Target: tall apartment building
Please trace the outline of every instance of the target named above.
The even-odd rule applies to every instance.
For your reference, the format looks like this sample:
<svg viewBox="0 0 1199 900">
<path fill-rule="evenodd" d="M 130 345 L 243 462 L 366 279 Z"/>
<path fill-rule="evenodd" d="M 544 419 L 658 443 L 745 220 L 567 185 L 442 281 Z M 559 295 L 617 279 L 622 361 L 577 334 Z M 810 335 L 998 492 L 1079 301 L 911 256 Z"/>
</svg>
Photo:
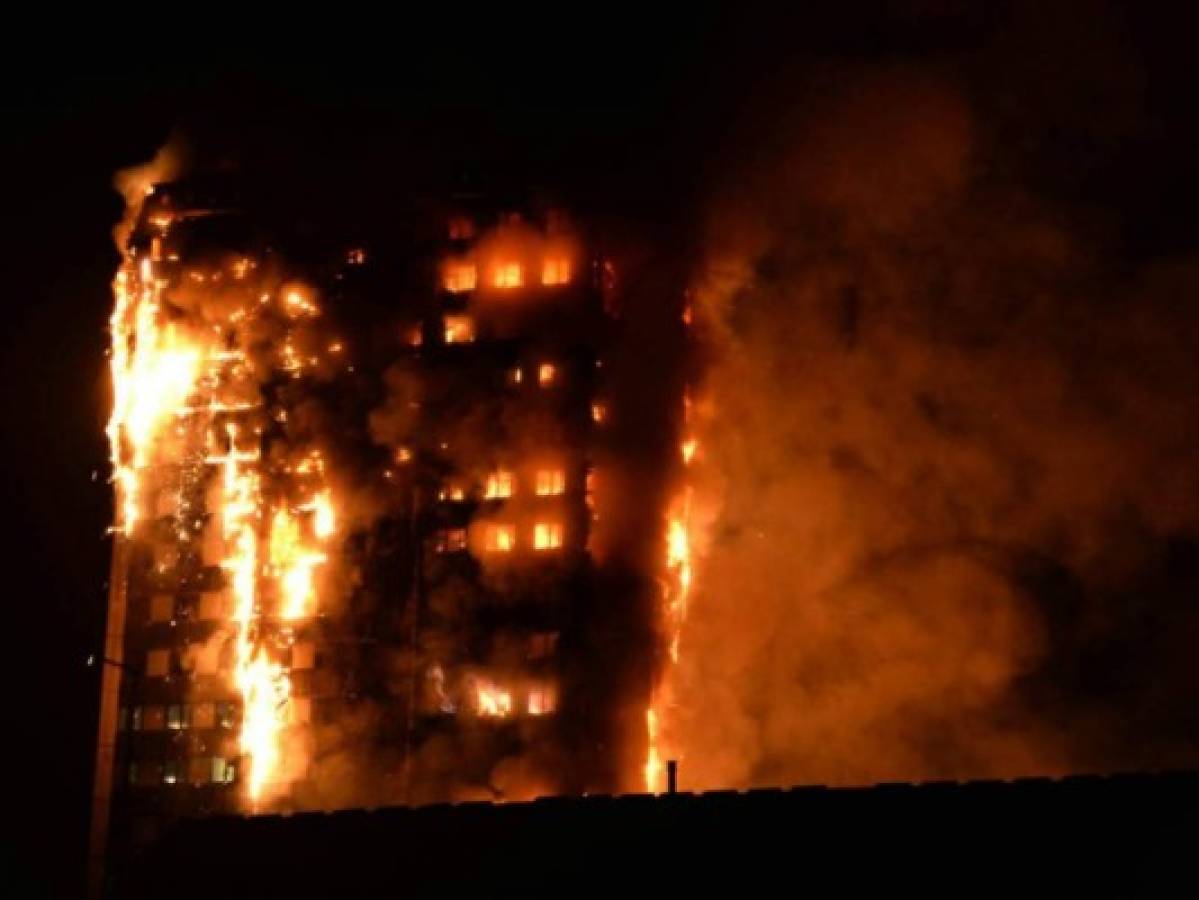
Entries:
<svg viewBox="0 0 1199 900">
<path fill-rule="evenodd" d="M 120 861 L 179 817 L 384 803 L 520 797 L 616 787 L 611 731 L 595 682 L 604 672 L 590 629 L 608 602 L 592 552 L 598 462 L 605 450 L 604 350 L 612 341 L 611 270 L 559 211 L 459 196 L 400 261 L 383 240 L 349 246 L 341 237 L 299 238 L 226 183 L 156 185 L 131 226 L 113 320 L 116 409 L 112 426 L 117 506 L 93 824 L 93 868 L 106 854 Z M 395 291 L 394 271 L 425 291 Z"/>
</svg>

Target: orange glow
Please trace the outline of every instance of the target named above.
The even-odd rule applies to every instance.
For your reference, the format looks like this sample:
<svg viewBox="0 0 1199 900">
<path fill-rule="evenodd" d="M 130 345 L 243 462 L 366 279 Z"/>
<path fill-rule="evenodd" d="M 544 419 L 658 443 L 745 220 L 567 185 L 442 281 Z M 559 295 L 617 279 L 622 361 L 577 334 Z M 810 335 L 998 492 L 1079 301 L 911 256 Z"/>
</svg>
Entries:
<svg viewBox="0 0 1199 900">
<path fill-rule="evenodd" d="M 565 472 L 561 469 L 544 469 L 537 471 L 536 476 L 535 491 L 538 496 L 548 496 L 564 494 L 565 489 Z"/>
<path fill-rule="evenodd" d="M 553 713 L 556 708 L 556 697 L 552 688 L 547 685 L 536 685 L 529 689 L 526 700 L 526 710 L 529 716 L 540 716 Z"/>
<path fill-rule="evenodd" d="M 498 470 L 488 474 L 485 484 L 484 499 L 499 499 L 510 498 L 514 492 L 514 476 L 512 472 L 507 470 Z"/>
<path fill-rule="evenodd" d="M 651 707 L 646 712 L 649 747 L 643 775 L 647 792 L 656 793 L 659 789 L 663 767 L 658 748 L 657 719 L 656 711 Z"/>
<path fill-rule="evenodd" d="M 461 315 L 446 315 L 444 319 L 444 338 L 446 344 L 460 344 L 473 342 L 475 336 L 473 320 L 469 316 Z"/>
<path fill-rule="evenodd" d="M 465 490 L 460 484 L 454 483 L 450 483 L 440 489 L 438 497 L 440 501 L 460 502 L 465 499 Z"/>
<path fill-rule="evenodd" d="M 680 658 L 682 630 L 687 614 L 688 602 L 694 579 L 692 554 L 691 515 L 693 492 L 688 484 L 672 504 L 667 516 L 665 539 L 666 550 L 663 606 L 664 628 L 670 664 L 677 665 Z M 658 700 L 656 696 L 647 712 L 647 728 L 648 748 L 644 774 L 646 790 L 652 792 L 661 791 L 661 777 L 663 769 Z M 689 466 L 695 457 L 699 442 L 692 436 L 680 443 L 680 454 L 685 466 Z M 689 397 L 684 397 L 684 418 L 689 420 L 691 408 Z"/>
<path fill-rule="evenodd" d="M 475 678 L 475 707 L 478 715 L 484 717 L 501 718 L 509 716 L 513 708 L 512 695 L 510 691 L 502 688 L 494 683 L 484 679 Z"/>
<path fill-rule="evenodd" d="M 508 524 L 488 524 L 485 530 L 485 549 L 490 552 L 500 552 L 504 553 L 514 551 L 516 543 L 516 533 L 515 526 Z"/>
<path fill-rule="evenodd" d="M 523 271 L 520 263 L 510 261 L 496 264 L 493 271 L 492 283 L 494 287 L 502 289 L 512 289 L 521 287 L 523 283 Z"/>
<path fill-rule="evenodd" d="M 554 522 L 536 523 L 534 527 L 534 539 L 533 544 L 535 550 L 549 550 L 561 548 L 563 539 L 562 524 Z"/>
<path fill-rule="evenodd" d="M 546 362 L 540 364 L 538 368 L 538 380 L 540 385 L 544 387 L 552 385 L 555 382 L 557 374 L 556 367 L 551 363 Z"/>
<path fill-rule="evenodd" d="M 571 271 L 570 259 L 564 258 L 549 258 L 544 261 L 542 269 L 541 284 L 548 286 L 565 284 L 570 281 Z"/>
<path fill-rule="evenodd" d="M 292 287 L 283 292 L 283 302 L 286 312 L 293 316 L 314 316 L 319 314 L 319 309 L 306 290 L 298 287 Z"/>
<path fill-rule="evenodd" d="M 473 291 L 477 285 L 477 268 L 473 262 L 460 262 L 448 262 L 444 269 L 443 284 L 446 291 L 453 294 Z"/>
</svg>

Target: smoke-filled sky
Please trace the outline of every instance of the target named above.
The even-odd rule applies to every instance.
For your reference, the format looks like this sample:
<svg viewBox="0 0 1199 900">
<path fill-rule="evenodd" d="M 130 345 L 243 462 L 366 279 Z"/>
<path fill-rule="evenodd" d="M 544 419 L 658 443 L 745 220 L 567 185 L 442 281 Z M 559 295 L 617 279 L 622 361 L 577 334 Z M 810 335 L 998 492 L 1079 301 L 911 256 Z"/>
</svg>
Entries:
<svg viewBox="0 0 1199 900">
<path fill-rule="evenodd" d="M 1193 649 L 1199 626 L 1193 591 L 1199 571 L 1199 434 L 1193 418 L 1199 327 L 1189 301 L 1199 287 L 1199 259 L 1161 258 L 1133 265 L 1113 262 L 1108 244 L 994 165 L 996 148 L 979 103 L 950 78 L 925 70 L 891 65 L 841 68 L 803 101 L 754 170 L 730 181 L 710 215 L 697 296 L 709 324 L 712 364 L 704 377 L 700 505 L 704 522 L 694 614 L 684 634 L 684 684 L 679 695 L 686 775 L 698 786 L 918 779 L 1194 766 L 1199 760 Z"/>
<path fill-rule="evenodd" d="M 1194 765 L 1196 757 L 1197 436 L 1193 419 L 1199 133 L 1192 121 L 1194 23 L 1185 14 L 1112 2 L 977 4 L 944 0 L 895 0 L 790 14 L 710 9 L 653 20 L 616 11 L 576 27 L 567 11 L 532 24 L 492 18 L 376 28 L 350 19 L 304 36 L 276 21 L 230 27 L 215 12 L 189 36 L 158 21 L 80 42 L 58 24 L 37 66 L 19 52 L 4 53 L 8 321 L 4 346 L 7 517 L 25 539 L 10 545 L 10 632 L 28 652 L 13 657 L 11 720 L 29 739 L 21 772 L 28 814 L 11 813 L 2 867 L 17 880 L 69 890 L 83 852 L 98 679 L 81 661 L 101 643 L 106 557 L 104 328 L 116 255 L 109 235 L 122 207 L 111 173 L 148 158 L 176 126 L 211 160 L 248 161 L 304 184 L 300 197 L 362 197 L 374 202 L 449 182 L 460 167 L 544 182 L 604 229 L 639 303 L 676 283 L 693 291 L 702 338 L 697 583 L 680 672 L 684 785 L 828 781 Z M 32 29 L 9 37 L 36 51 Z"/>
</svg>

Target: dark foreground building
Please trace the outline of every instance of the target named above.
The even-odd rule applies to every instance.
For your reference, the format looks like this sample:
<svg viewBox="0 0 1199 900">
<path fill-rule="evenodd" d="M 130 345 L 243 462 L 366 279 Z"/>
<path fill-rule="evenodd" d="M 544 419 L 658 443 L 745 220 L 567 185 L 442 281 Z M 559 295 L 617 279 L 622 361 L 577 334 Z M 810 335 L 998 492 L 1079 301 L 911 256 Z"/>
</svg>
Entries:
<svg viewBox="0 0 1199 900">
<path fill-rule="evenodd" d="M 321 897 L 432 896 L 591 895 L 597 891 L 678 896 L 679 892 L 827 896 L 877 888 L 893 895 L 1122 896 L 1193 896 L 1194 848 L 1199 837 L 1199 774 L 1168 774 L 985 782 L 882 785 L 865 789 L 803 788 L 691 795 L 566 798 L 500 805 L 482 803 L 250 818 L 224 817 L 183 822 L 148 850 L 121 893 L 128 897 Z"/>
</svg>

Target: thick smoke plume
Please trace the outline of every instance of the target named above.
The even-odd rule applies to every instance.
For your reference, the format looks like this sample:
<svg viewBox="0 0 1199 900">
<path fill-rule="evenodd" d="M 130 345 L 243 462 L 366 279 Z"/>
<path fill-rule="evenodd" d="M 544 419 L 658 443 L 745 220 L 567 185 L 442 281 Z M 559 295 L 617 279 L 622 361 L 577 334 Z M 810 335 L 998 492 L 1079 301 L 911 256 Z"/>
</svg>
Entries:
<svg viewBox="0 0 1199 900">
<path fill-rule="evenodd" d="M 694 467 L 701 517 L 697 586 L 685 632 L 673 714 L 686 788 L 809 782 L 842 783 L 1186 766 L 1199 761 L 1193 591 L 1199 579 L 1199 438 L 1192 407 L 1199 376 L 1194 315 L 1188 308 L 1199 277 L 1194 260 L 1160 262 L 1127 272 L 1105 262 L 1106 246 L 991 164 L 1002 152 L 964 91 L 928 74 L 890 70 L 830 79 L 778 142 L 729 175 L 710 222 L 706 259 L 694 286 L 701 328 L 713 360 L 699 395 L 701 456 Z"/>
</svg>

